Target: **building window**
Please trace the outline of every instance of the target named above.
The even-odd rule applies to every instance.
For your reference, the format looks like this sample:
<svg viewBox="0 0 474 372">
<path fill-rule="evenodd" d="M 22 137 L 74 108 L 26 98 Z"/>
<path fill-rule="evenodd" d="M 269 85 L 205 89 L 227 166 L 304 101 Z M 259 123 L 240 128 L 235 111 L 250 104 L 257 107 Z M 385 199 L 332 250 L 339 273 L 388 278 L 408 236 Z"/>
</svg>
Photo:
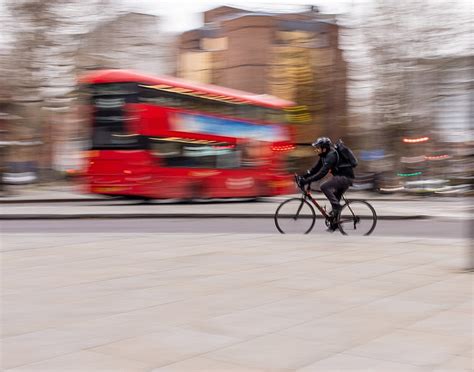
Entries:
<svg viewBox="0 0 474 372">
<path fill-rule="evenodd" d="M 330 46 L 330 41 L 329 34 L 326 32 L 319 32 L 321 33 L 316 33 L 316 34 L 311 44 L 312 47 L 315 48 L 326 48 Z"/>
</svg>

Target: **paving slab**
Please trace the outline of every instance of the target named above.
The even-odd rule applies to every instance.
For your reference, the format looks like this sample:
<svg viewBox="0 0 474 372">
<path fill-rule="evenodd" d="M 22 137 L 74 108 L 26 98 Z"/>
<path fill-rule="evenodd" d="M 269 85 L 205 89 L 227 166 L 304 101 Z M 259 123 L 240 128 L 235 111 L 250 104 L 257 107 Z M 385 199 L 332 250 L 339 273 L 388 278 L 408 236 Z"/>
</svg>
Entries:
<svg viewBox="0 0 474 372">
<path fill-rule="evenodd" d="M 473 277 L 466 271 L 469 241 L 465 239 L 436 239 L 393 237 L 360 237 L 348 239 L 341 236 L 322 236 L 316 245 L 312 236 L 285 236 L 258 234 L 178 234 L 122 233 L 82 234 L 3 234 L 1 241 L 1 269 L 2 323 L 1 334 L 2 370 L 9 371 L 184 371 L 316 371 L 339 370 L 410 371 L 465 371 L 472 367 L 473 331 Z"/>
</svg>

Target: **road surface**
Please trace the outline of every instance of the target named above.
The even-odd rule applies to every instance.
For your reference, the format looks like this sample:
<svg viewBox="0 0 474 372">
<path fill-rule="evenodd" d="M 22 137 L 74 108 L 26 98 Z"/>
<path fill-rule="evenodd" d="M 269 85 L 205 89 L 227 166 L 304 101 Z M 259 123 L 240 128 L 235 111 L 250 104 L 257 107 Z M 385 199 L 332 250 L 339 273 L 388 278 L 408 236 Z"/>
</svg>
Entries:
<svg viewBox="0 0 474 372">
<path fill-rule="evenodd" d="M 223 233 L 279 234 L 271 218 L 234 219 L 193 218 L 157 219 L 149 219 L 116 219 L 36 220 L 12 221 L 1 221 L 0 224 L 2 233 L 76 233 L 101 232 L 108 233 L 112 232 L 135 233 Z M 377 236 L 392 236 L 464 238 L 472 234 L 470 221 L 447 219 L 431 219 L 429 220 L 379 220 L 373 234 Z M 318 219 L 311 234 L 327 234 L 323 221 Z"/>
</svg>

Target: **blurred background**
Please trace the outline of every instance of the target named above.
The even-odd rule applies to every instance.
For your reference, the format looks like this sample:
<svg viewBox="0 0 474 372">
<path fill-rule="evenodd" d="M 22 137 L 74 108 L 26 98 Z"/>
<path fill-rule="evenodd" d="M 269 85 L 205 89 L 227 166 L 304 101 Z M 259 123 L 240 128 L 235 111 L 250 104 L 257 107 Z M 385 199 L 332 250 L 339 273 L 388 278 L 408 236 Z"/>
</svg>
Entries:
<svg viewBox="0 0 474 372">
<path fill-rule="evenodd" d="M 435 0 L 294 1 L 290 2 L 200 1 L 193 4 L 183 1 L 73 0 L 0 0 L 0 164 L 2 185 L 33 185 L 67 181 L 84 167 L 82 150 L 87 149 L 90 140 L 87 121 L 79 107 L 80 97 L 77 80 L 84 72 L 102 69 L 131 69 L 148 74 L 173 76 L 196 82 L 208 83 L 255 93 L 273 95 L 306 107 L 310 115 L 308 120 L 292 124 L 295 146 L 292 154 L 298 171 L 306 169 L 315 161 L 309 144 L 318 136 L 327 136 L 334 140 L 341 138 L 354 150 L 360 160 L 354 189 L 394 192 L 458 195 L 472 194 L 474 161 L 472 117 L 474 57 L 472 40 L 473 30 L 473 3 L 468 0 L 441 1 Z"/>
</svg>

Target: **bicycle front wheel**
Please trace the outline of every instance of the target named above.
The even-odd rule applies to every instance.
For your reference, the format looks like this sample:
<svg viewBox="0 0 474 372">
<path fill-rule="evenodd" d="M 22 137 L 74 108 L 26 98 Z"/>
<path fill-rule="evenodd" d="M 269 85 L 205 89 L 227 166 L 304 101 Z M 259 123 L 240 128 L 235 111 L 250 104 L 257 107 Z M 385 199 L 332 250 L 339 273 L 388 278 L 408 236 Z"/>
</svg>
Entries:
<svg viewBox="0 0 474 372">
<path fill-rule="evenodd" d="M 363 236 L 371 234 L 375 228 L 377 221 L 377 216 L 373 207 L 368 203 L 364 201 L 349 201 L 342 207 L 339 218 L 338 226 L 341 233 L 345 235 Z"/>
<path fill-rule="evenodd" d="M 279 232 L 283 234 L 306 234 L 310 232 L 314 226 L 316 218 L 316 215 L 313 207 L 309 203 L 309 202 L 302 198 L 293 198 L 281 203 L 275 213 L 274 218 L 275 224 Z"/>
</svg>

